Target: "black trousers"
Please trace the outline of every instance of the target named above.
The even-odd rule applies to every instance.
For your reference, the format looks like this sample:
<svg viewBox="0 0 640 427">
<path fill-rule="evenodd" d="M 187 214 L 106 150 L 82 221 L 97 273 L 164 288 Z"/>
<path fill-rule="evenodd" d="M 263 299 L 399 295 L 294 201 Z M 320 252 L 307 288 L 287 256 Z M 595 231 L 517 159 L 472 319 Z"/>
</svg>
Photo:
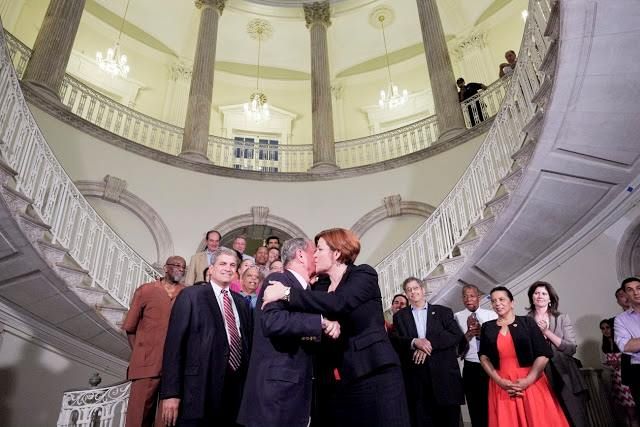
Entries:
<svg viewBox="0 0 640 427">
<path fill-rule="evenodd" d="M 631 364 L 629 359 L 626 368 L 623 373 L 623 383 L 629 385 L 632 396 L 636 405 L 636 411 L 638 411 L 640 407 L 640 365 L 636 364 Z"/>
<path fill-rule="evenodd" d="M 411 427 L 459 427 L 460 423 L 460 405 L 441 405 L 437 404 L 437 399 L 433 389 L 433 385 L 431 377 L 429 373 L 429 368 L 425 366 L 420 375 L 412 378 L 405 377 L 407 384 L 407 399 L 411 423 Z"/>
<path fill-rule="evenodd" d="M 482 367 L 480 363 L 467 361 L 465 359 L 463 369 L 463 381 L 464 391 L 472 425 L 474 427 L 486 427 L 488 424 L 488 390 L 489 378 Z"/>
</svg>

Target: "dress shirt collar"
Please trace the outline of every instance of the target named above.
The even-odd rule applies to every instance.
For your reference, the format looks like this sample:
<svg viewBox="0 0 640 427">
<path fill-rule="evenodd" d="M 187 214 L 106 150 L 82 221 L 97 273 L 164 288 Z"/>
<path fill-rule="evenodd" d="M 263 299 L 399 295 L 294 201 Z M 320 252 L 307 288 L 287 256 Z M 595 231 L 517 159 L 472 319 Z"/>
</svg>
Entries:
<svg viewBox="0 0 640 427">
<path fill-rule="evenodd" d="M 231 291 L 230 291 L 229 286 L 224 287 L 219 285 L 212 280 L 211 279 L 210 283 L 215 294 L 217 298 L 219 298 L 223 289 L 225 289 L 230 292 L 229 293 L 229 295 Z"/>
<path fill-rule="evenodd" d="M 428 308 L 428 303 L 424 305 L 425 306 L 421 308 L 410 305 L 412 311 L 418 311 L 425 310 L 425 312 Z"/>
<path fill-rule="evenodd" d="M 302 288 L 306 290 L 308 286 L 308 284 L 304 278 L 298 273 L 293 270 L 289 269 L 286 270 L 293 274 L 300 284 L 301 284 Z"/>
</svg>

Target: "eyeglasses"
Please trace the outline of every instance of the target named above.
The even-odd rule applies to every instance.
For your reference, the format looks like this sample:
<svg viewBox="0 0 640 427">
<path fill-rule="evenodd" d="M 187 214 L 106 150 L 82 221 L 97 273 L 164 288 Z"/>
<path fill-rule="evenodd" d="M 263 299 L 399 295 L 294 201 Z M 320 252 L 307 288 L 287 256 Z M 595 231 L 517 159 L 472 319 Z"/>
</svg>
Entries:
<svg viewBox="0 0 640 427">
<path fill-rule="evenodd" d="M 173 264 L 167 263 L 166 266 L 171 266 L 176 268 L 179 269 L 185 270 L 187 266 L 178 264 Z"/>
</svg>

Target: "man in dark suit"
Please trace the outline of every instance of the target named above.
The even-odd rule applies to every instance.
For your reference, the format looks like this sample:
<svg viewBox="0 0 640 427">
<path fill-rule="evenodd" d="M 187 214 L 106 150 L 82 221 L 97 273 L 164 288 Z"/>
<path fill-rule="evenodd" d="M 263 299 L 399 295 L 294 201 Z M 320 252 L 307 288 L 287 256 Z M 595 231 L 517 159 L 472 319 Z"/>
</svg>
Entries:
<svg viewBox="0 0 640 427">
<path fill-rule="evenodd" d="M 269 281 L 276 281 L 296 289 L 307 290 L 309 286 L 309 277 L 316 271 L 313 259 L 314 243 L 301 238 L 295 238 L 285 242 L 282 249 L 283 260 L 285 267 L 284 273 L 274 273 L 268 276 L 258 298 L 254 316 L 255 326 L 253 337 L 252 354 L 244 393 L 238 419 L 239 424 L 249 427 L 306 427 L 309 423 L 312 382 L 312 340 L 321 336 L 323 330 L 332 337 L 338 337 L 340 324 L 324 319 L 321 315 L 290 311 L 285 302 L 272 303 L 261 309 L 264 290 L 269 286 Z"/>
<path fill-rule="evenodd" d="M 411 277 L 404 280 L 403 287 L 411 306 L 402 309 L 394 315 L 392 339 L 401 359 L 412 427 L 458 427 L 460 420 L 460 405 L 464 403 L 463 388 L 457 357 L 457 348 L 463 334 L 454 318 L 452 310 L 444 306 L 427 304 L 424 284 L 419 278 Z"/>
<path fill-rule="evenodd" d="M 163 421 L 167 426 L 235 426 L 250 353 L 252 322 L 249 308 L 242 296 L 228 289 L 239 261 L 235 251 L 221 247 L 212 254 L 209 270 L 210 282 L 201 282 L 182 291 L 175 302 L 171 315 L 165 344 L 160 392 Z"/>
</svg>

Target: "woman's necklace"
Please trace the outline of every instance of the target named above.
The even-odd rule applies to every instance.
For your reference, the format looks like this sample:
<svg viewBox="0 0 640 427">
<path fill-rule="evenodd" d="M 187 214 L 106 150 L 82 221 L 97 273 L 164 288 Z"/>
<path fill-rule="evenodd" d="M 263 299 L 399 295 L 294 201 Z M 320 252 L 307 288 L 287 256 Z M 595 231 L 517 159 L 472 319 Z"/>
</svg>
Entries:
<svg viewBox="0 0 640 427">
<path fill-rule="evenodd" d="M 500 326 L 506 326 L 512 323 L 515 319 L 515 315 L 512 315 L 508 318 L 501 318 L 497 319 L 497 324 Z"/>
</svg>

